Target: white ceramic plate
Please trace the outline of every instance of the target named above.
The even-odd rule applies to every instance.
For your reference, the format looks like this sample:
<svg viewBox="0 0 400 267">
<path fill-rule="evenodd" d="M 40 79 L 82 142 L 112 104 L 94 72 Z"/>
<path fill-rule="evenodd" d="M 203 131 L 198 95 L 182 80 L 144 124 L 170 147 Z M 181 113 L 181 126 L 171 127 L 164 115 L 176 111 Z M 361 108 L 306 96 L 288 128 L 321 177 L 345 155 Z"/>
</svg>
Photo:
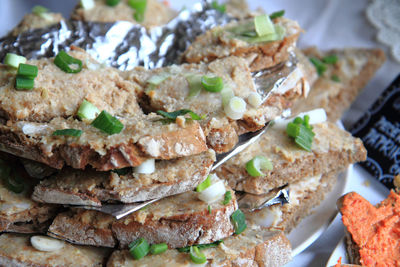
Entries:
<svg viewBox="0 0 400 267">
<path fill-rule="evenodd" d="M 338 261 L 340 257 L 342 258 L 341 261 L 342 265 L 344 263 L 350 263 L 347 261 L 346 248 L 345 243 L 345 239 L 343 236 L 340 241 L 338 243 L 336 247 L 330 257 L 326 265 L 326 267 L 331 267 L 335 265 Z"/>
<path fill-rule="evenodd" d="M 292 245 L 292 255 L 293 257 L 299 254 L 309 246 L 325 231 L 337 214 L 336 202 L 338 198 L 344 194 L 350 177 L 353 170 L 352 164 L 345 172 L 340 175 L 332 191 L 325 196 L 325 198 L 319 206 L 313 209 L 312 214 L 302 220 L 298 226 L 292 230 L 290 234 L 287 236 Z"/>
</svg>

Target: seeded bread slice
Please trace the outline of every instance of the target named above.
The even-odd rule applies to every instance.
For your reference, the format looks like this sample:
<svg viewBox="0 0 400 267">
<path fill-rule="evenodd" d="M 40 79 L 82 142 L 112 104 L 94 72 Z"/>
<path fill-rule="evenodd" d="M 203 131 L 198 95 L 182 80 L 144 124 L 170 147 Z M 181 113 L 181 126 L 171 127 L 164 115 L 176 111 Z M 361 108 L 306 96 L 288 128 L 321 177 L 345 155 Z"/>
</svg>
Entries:
<svg viewBox="0 0 400 267">
<path fill-rule="evenodd" d="M 111 251 L 107 249 L 82 246 L 76 246 L 66 243 L 65 242 L 64 247 L 56 251 L 50 252 L 45 252 L 37 250 L 30 244 L 30 235 L 12 234 L 2 234 L 0 237 L 0 266 L 18 267 L 69 266 L 83 266 L 81 267 L 95 266 L 102 267 Z"/>
<path fill-rule="evenodd" d="M 243 233 L 226 238 L 217 248 L 202 249 L 208 261 L 204 266 L 267 266 L 272 267 L 279 266 L 283 266 L 291 260 L 291 247 L 288 240 L 281 231 L 270 231 L 264 228 L 255 227 L 248 227 Z M 166 267 L 185 266 L 194 266 L 188 253 L 180 253 L 176 250 L 171 249 L 162 254 L 156 255 L 149 255 L 139 260 L 134 260 L 127 250 L 118 251 L 114 251 L 107 263 L 107 267 L 140 266 Z"/>
<path fill-rule="evenodd" d="M 308 59 L 312 57 L 320 59 L 328 55 L 335 55 L 339 58 L 336 64 L 326 64 L 327 69 L 322 76 L 320 76 L 312 87 L 307 98 L 295 100 L 292 110 L 294 114 L 317 108 L 324 108 L 330 121 L 334 122 L 342 117 L 342 114 L 349 108 L 351 104 L 384 62 L 385 58 L 384 52 L 380 49 L 349 48 L 338 50 L 331 50 L 323 52 L 318 51 L 315 47 L 302 50 Z M 335 81 L 331 78 L 336 75 L 339 81 Z"/>
<path fill-rule="evenodd" d="M 52 167 L 59 169 L 65 164 L 82 169 L 89 165 L 103 171 L 131 166 L 139 166 L 146 158 L 169 159 L 197 154 L 207 150 L 205 136 L 199 124 L 193 121 L 180 125 L 173 123 L 165 125 L 160 121 L 161 117 L 154 114 L 144 115 L 136 100 L 136 93 L 138 85 L 123 79 L 114 68 L 100 68 L 95 70 L 84 67 L 82 71 L 76 74 L 68 74 L 56 67 L 52 59 L 41 59 L 27 62 L 38 66 L 39 73 L 35 80 L 35 88 L 30 91 L 19 91 L 14 88 L 15 74 L 4 65 L 0 65 L 0 123 L 0 150 L 19 156 L 42 162 Z M 118 118 L 125 126 L 119 134 L 107 135 L 88 123 L 74 118 L 79 107 L 84 99 L 88 100 L 99 108 L 107 111 Z M 79 129 L 83 131 L 81 137 L 52 136 L 53 131 L 67 128 Z M 83 52 L 70 53 L 84 62 L 92 60 Z"/>
<path fill-rule="evenodd" d="M 198 199 L 198 192 L 190 191 L 177 195 L 168 197 L 152 204 L 143 210 L 138 211 L 120 220 L 116 220 L 111 216 L 93 210 L 72 209 L 68 212 L 59 214 L 49 228 L 48 234 L 55 237 L 77 244 L 114 247 L 118 244 L 120 248 L 127 248 L 130 243 L 138 238 L 142 237 L 152 244 L 166 242 L 170 248 L 183 247 L 198 244 L 211 243 L 229 236 L 233 234 L 233 227 L 230 221 L 230 216 L 237 208 L 236 199 L 232 191 L 233 198 L 227 205 L 222 204 L 222 200 L 209 204 Z"/>
<path fill-rule="evenodd" d="M 253 19 L 242 20 L 238 22 L 232 22 L 227 25 L 220 27 L 216 27 L 197 37 L 188 49 L 184 53 L 182 57 L 183 61 L 191 63 L 210 62 L 216 59 L 231 56 L 238 56 L 246 59 L 250 67 L 251 71 L 256 71 L 268 68 L 285 61 L 289 58 L 290 51 L 294 49 L 297 40 L 301 31 L 301 29 L 297 22 L 282 17 L 274 19 L 274 23 L 283 27 L 286 33 L 283 40 L 274 41 L 251 44 L 236 37 L 228 31 L 230 29 L 248 23 L 252 23 Z"/>
<path fill-rule="evenodd" d="M 365 160 L 366 156 L 366 151 L 360 139 L 352 137 L 349 133 L 341 129 L 333 123 L 326 122 L 313 125 L 315 134 L 311 149 L 311 152 L 299 148 L 290 137 L 286 134 L 286 130 L 275 127 L 270 128 L 260 139 L 257 143 L 251 145 L 245 150 L 228 161 L 216 170 L 219 177 L 226 179 L 231 187 L 239 191 L 243 191 L 254 194 L 261 194 L 266 193 L 275 188 L 280 187 L 288 183 L 292 183 L 306 177 L 311 177 L 322 173 L 326 173 L 334 170 L 339 171 L 343 171 L 349 164 L 360 161 Z M 265 176 L 253 177 L 248 174 L 245 167 L 246 163 L 257 155 L 263 155 L 271 160 L 274 170 L 265 172 Z"/>
<path fill-rule="evenodd" d="M 76 205 L 87 205 L 100 206 L 102 202 L 112 202 L 119 201 L 125 203 L 129 203 L 143 201 L 176 194 L 192 190 L 201 182 L 206 178 L 215 160 L 215 154 L 212 149 L 200 154 L 167 161 L 157 161 L 154 174 L 138 174 L 130 170 L 125 174 L 118 174 L 115 172 L 99 172 L 91 170 L 83 171 L 79 170 L 65 169 L 54 176 L 41 181 L 35 188 L 32 197 L 35 201 L 49 203 L 67 204 Z"/>
</svg>

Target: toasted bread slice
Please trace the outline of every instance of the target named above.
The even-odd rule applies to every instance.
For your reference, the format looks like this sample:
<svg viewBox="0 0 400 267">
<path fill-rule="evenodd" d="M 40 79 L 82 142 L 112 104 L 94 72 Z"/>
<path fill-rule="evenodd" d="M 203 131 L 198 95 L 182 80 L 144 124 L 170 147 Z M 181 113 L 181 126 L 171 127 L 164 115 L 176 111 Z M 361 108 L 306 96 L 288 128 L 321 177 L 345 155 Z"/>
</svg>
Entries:
<svg viewBox="0 0 400 267">
<path fill-rule="evenodd" d="M 326 173 L 334 170 L 339 171 L 343 171 L 349 164 L 360 161 L 365 160 L 366 156 L 366 151 L 360 139 L 352 137 L 351 134 L 341 129 L 334 124 L 328 122 L 313 125 L 313 130 L 315 134 L 311 149 L 311 153 L 297 146 L 291 138 L 286 134 L 286 130 L 274 127 L 270 128 L 260 139 L 257 143 L 251 145 L 242 152 L 228 161 L 216 170 L 219 177 L 226 179 L 231 187 L 237 190 L 255 194 L 261 194 L 266 193 L 275 188 L 280 187 L 288 183 L 292 183 L 306 177 L 311 177 L 322 173 Z M 273 166 L 273 170 L 265 172 L 264 176 L 252 177 L 247 173 L 245 165 L 249 161 L 254 157 L 259 155 L 263 155 L 271 160 Z"/>
<path fill-rule="evenodd" d="M 68 169 L 62 171 L 54 176 L 44 180 L 35 187 L 32 197 L 35 201 L 42 202 L 63 204 L 100 206 L 102 202 L 110 202 L 119 201 L 125 203 L 129 203 L 143 201 L 176 194 L 192 190 L 201 182 L 206 178 L 215 160 L 215 152 L 209 149 L 208 151 L 197 155 L 166 161 L 160 161 L 156 162 L 155 172 L 151 174 L 140 174 L 134 173 L 132 169 L 125 174 L 118 174 L 115 172 L 100 172 L 88 170 L 84 171 Z"/>
<path fill-rule="evenodd" d="M 285 34 L 282 40 L 266 42 L 262 42 L 253 44 L 234 36 L 229 30 L 235 27 L 253 22 L 253 18 L 244 20 L 232 22 L 227 25 L 220 27 L 216 27 L 197 37 L 187 50 L 183 54 L 182 58 L 184 62 L 194 63 L 205 62 L 210 62 L 216 59 L 232 56 L 238 56 L 246 59 L 250 67 L 251 71 L 256 71 L 272 67 L 282 62 L 286 61 L 289 57 L 290 51 L 294 49 L 301 30 L 297 22 L 281 17 L 274 20 L 274 23 L 285 29 Z"/>
<path fill-rule="evenodd" d="M 55 24 L 59 23 L 60 21 L 64 19 L 61 13 L 45 12 L 45 17 L 32 13 L 26 14 L 17 26 L 11 31 L 11 35 L 16 36 L 20 34 L 29 30 L 31 30 L 48 27 Z"/>
<path fill-rule="evenodd" d="M 254 227 L 248 227 L 243 233 L 226 238 L 218 247 L 205 249 L 201 250 L 207 258 L 207 263 L 203 266 L 265 266 L 274 267 L 283 266 L 291 260 L 291 247 L 288 240 L 281 231 L 268 231 L 266 228 Z M 180 253 L 176 250 L 171 249 L 162 254 L 156 255 L 149 255 L 139 260 L 134 260 L 127 250 L 118 251 L 114 251 L 107 263 L 107 267 L 140 266 L 166 267 L 185 266 L 194 266 L 188 253 Z"/>
<path fill-rule="evenodd" d="M 339 58 L 336 64 L 326 64 L 327 69 L 322 76 L 320 76 L 312 87 L 307 98 L 295 100 L 292 109 L 294 114 L 317 108 L 324 108 L 330 121 L 334 122 L 342 117 L 342 114 L 349 108 L 351 104 L 384 62 L 385 58 L 384 52 L 380 49 L 348 48 L 340 50 L 331 50 L 324 52 L 319 52 L 315 47 L 302 50 L 308 59 L 312 57 L 320 59 L 328 55 L 335 55 Z M 336 76 L 339 80 L 335 81 L 331 78 Z"/>
<path fill-rule="evenodd" d="M 108 6 L 103 0 L 94 0 L 95 6 L 90 9 L 84 9 L 81 5 L 77 5 L 75 9 L 71 15 L 71 19 L 78 20 L 98 22 L 107 22 L 128 21 L 135 24 L 138 23 L 134 18 L 135 9 L 129 6 L 128 0 L 123 0 L 115 6 Z M 148 0 L 143 20 L 140 24 L 148 28 L 159 26 L 165 24 L 177 15 L 177 12 L 170 8 L 166 1 L 164 2 L 156 0 Z"/>
<path fill-rule="evenodd" d="M 312 177 L 307 177 L 288 185 L 289 195 L 289 203 L 282 205 L 278 204 L 252 212 L 245 212 L 247 219 L 255 224 L 274 229 L 278 229 L 288 233 L 294 228 L 306 217 L 311 213 L 313 208 L 319 205 L 324 199 L 326 194 L 330 192 L 336 182 L 338 174 L 335 170 L 330 173 L 322 174 Z M 239 201 L 239 206 L 244 202 L 242 201 L 252 202 L 256 201 L 261 196 L 246 194 L 244 198 Z"/>
<path fill-rule="evenodd" d="M 170 248 L 183 247 L 198 244 L 211 243 L 232 235 L 233 231 L 233 226 L 230 221 L 230 216 L 237 208 L 236 199 L 232 191 L 233 198 L 227 205 L 222 204 L 222 200 L 209 204 L 198 199 L 197 192 L 190 191 L 181 194 L 165 198 L 120 220 L 116 220 L 112 216 L 89 210 L 73 209 L 68 212 L 59 214 L 49 228 L 48 234 L 52 236 L 78 244 L 112 247 L 119 243 L 119 247 L 127 248 L 129 244 L 138 238 L 143 237 L 150 243 L 167 243 Z"/>
<path fill-rule="evenodd" d="M 2 234 L 0 237 L 0 266 L 36 267 L 49 266 L 83 266 L 81 267 L 95 266 L 102 267 L 111 251 L 104 248 L 96 248 L 84 246 L 76 246 L 66 243 L 65 242 L 64 247 L 58 250 L 50 252 L 46 252 L 37 250 L 30 244 L 30 235 L 12 234 Z"/>
<path fill-rule="evenodd" d="M 247 103 L 246 111 L 240 120 L 232 120 L 225 114 L 222 94 L 209 92 L 205 90 L 200 90 L 197 96 L 191 96 L 192 87 L 189 82 L 192 76 L 196 76 L 200 79 L 202 75 L 217 76 L 222 77 L 225 87 L 232 89 L 232 94 L 246 100 L 251 93 L 257 92 L 248 64 L 244 59 L 236 57 L 229 57 L 216 60 L 208 64 L 186 64 L 150 70 L 146 70 L 142 68 L 137 68 L 131 71 L 124 72 L 123 77 L 142 86 L 145 90 L 139 93 L 145 101 L 150 111 L 162 110 L 171 112 L 182 109 L 189 109 L 200 115 L 207 115 L 200 123 L 207 138 L 207 144 L 218 153 L 230 151 L 238 141 L 238 136 L 244 133 L 261 129 L 266 123 L 282 113 L 282 111 L 290 105 L 292 99 L 306 95 L 308 89 L 300 70 L 298 75 L 292 74 L 294 85 L 279 92 L 271 92 L 265 102 L 256 108 Z M 163 77 L 157 85 L 149 84 L 149 80 L 155 77 Z"/>
<path fill-rule="evenodd" d="M 15 73 L 10 72 L 6 66 L 0 66 L 0 114 L 4 120 L 0 122 L 7 121 L 0 125 L 0 149 L 15 155 L 38 161 L 59 169 L 65 164 L 82 169 L 90 165 L 102 171 L 140 165 L 147 158 L 168 159 L 197 154 L 207 150 L 206 140 L 200 125 L 196 122 L 188 122 L 183 125 L 173 123 L 166 125 L 159 121 L 161 117 L 154 114 L 144 115 L 136 100 L 136 85 L 123 79 L 114 68 L 102 68 L 95 70 L 84 67 L 82 71 L 76 74 L 67 74 L 54 65 L 52 58 L 28 62 L 37 66 L 40 72 L 35 80 L 35 88 L 31 91 L 17 91 L 14 87 Z M 87 123 L 73 118 L 84 98 L 90 100 L 94 105 L 107 111 L 118 118 L 124 125 L 124 129 L 118 134 L 108 135 Z M 79 138 L 52 135 L 53 131 L 67 128 L 81 129 L 83 132 Z M 84 62 L 91 59 L 84 53 L 76 51 L 73 55 Z"/>
</svg>

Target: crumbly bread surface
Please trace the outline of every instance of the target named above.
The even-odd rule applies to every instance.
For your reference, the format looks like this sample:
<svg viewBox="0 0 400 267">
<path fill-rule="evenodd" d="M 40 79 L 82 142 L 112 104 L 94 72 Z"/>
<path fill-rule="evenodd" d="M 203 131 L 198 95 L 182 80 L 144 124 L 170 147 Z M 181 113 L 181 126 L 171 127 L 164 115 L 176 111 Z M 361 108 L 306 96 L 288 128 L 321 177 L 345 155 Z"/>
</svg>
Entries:
<svg viewBox="0 0 400 267">
<path fill-rule="evenodd" d="M 95 6 L 91 9 L 85 10 L 79 4 L 75 9 L 71 15 L 71 18 L 75 20 L 91 21 L 96 22 L 107 22 L 128 21 L 135 24 L 139 23 L 134 19 L 135 10 L 128 5 L 128 0 L 123 0 L 115 6 L 111 7 L 107 5 L 104 0 L 95 0 Z M 166 1 L 164 2 L 156 0 L 148 0 L 146 9 L 144 15 L 144 20 L 140 24 L 147 28 L 158 26 L 165 24 L 177 15 L 177 12 L 170 8 Z"/>
<path fill-rule="evenodd" d="M 64 19 L 61 13 L 53 13 L 49 12 L 45 15 L 50 19 L 46 19 L 39 16 L 33 13 L 26 14 L 20 22 L 11 32 L 12 35 L 15 36 L 27 31 L 35 29 L 44 28 L 58 23 L 62 20 L 64 20 Z"/>
<path fill-rule="evenodd" d="M 97 266 L 101 267 L 106 259 L 110 252 L 108 249 L 83 246 L 74 246 L 65 242 L 63 249 L 51 252 L 44 252 L 36 250 L 30 243 L 30 235 L 12 234 L 2 234 L 0 237 L 0 266 L 21 267 L 65 266 L 80 266 L 84 267 L 93 266 Z"/>
<path fill-rule="evenodd" d="M 195 41 L 191 45 L 184 53 L 182 58 L 184 62 L 195 63 L 202 62 L 210 62 L 218 58 L 222 58 L 230 56 L 238 56 L 244 58 L 248 61 L 251 71 L 255 71 L 265 69 L 276 65 L 283 62 L 289 58 L 289 53 L 294 47 L 301 31 L 297 22 L 282 17 L 274 20 L 274 23 L 281 26 L 286 30 L 286 34 L 283 40 L 253 44 L 244 41 L 237 38 L 232 38 L 232 35 L 228 33 L 227 29 L 238 26 L 239 24 L 249 22 L 251 23 L 252 19 L 229 23 L 228 25 L 221 27 L 216 27 L 197 37 Z"/>
<path fill-rule="evenodd" d="M 222 200 L 209 204 L 198 199 L 197 192 L 191 191 L 168 197 L 153 203 L 147 207 L 119 220 L 115 220 L 112 216 L 91 210 L 74 209 L 58 215 L 49 228 L 49 235 L 78 244 L 111 247 L 115 247 L 118 243 L 120 248 L 127 248 L 130 243 L 138 238 L 142 237 L 152 244 L 167 243 L 170 248 L 183 247 L 198 244 L 211 243 L 229 236 L 233 234 L 233 226 L 230 221 L 230 216 L 237 208 L 236 199 L 232 191 L 233 199 L 226 205 L 222 205 Z"/>
<path fill-rule="evenodd" d="M 286 134 L 285 130 L 273 127 L 269 129 L 260 139 L 257 143 L 251 145 L 242 152 L 229 160 L 216 170 L 219 177 L 226 179 L 231 187 L 237 190 L 255 194 L 261 194 L 266 193 L 273 189 L 298 180 L 305 177 L 310 177 L 333 170 L 341 171 L 345 169 L 347 165 L 359 161 L 365 160 L 366 156 L 366 151 L 360 139 L 352 137 L 349 133 L 339 128 L 335 124 L 328 122 L 313 125 L 313 130 L 315 134 L 312 146 L 312 152 L 306 151 L 298 147 L 290 137 Z M 270 159 L 273 165 L 273 170 L 265 172 L 265 176 L 253 177 L 247 173 L 245 166 L 247 162 L 257 155 L 263 155 Z"/>
<path fill-rule="evenodd" d="M 208 260 L 205 266 L 268 266 L 272 267 L 279 266 L 283 266 L 291 260 L 291 248 L 288 240 L 281 231 L 269 231 L 263 228 L 257 227 L 248 227 L 244 232 L 239 235 L 235 235 L 225 239 L 217 248 L 211 248 L 202 250 Z M 152 266 L 156 267 L 167 266 L 194 266 L 188 253 L 180 253 L 176 250 L 168 250 L 164 253 L 159 255 L 149 255 L 139 260 L 134 260 L 126 249 L 121 251 L 114 251 L 107 263 L 107 267 L 126 266 Z"/>
<path fill-rule="evenodd" d="M 308 98 L 295 100 L 292 109 L 294 114 L 317 108 L 324 108 L 330 121 L 334 122 L 342 117 L 343 113 L 349 108 L 351 104 L 384 62 L 385 58 L 384 52 L 380 49 L 348 48 L 340 50 L 331 50 L 323 52 L 319 51 L 314 47 L 303 50 L 303 53 L 308 57 L 315 57 L 321 59 L 325 56 L 330 55 L 338 55 L 338 61 L 335 65 L 327 64 L 327 70 L 322 76 L 317 79 L 315 83 L 311 88 Z M 340 81 L 332 81 L 332 75 L 336 75 Z"/>
</svg>

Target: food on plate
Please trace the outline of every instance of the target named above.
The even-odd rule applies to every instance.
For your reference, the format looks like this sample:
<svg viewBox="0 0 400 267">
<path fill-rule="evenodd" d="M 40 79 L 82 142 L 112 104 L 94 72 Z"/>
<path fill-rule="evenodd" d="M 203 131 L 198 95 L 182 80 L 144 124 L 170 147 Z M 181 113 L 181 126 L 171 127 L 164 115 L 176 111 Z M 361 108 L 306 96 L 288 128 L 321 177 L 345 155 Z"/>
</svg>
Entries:
<svg viewBox="0 0 400 267">
<path fill-rule="evenodd" d="M 303 62 L 311 59 L 315 63 L 314 67 L 320 74 L 313 85 L 307 98 L 303 99 L 295 100 L 291 110 L 295 113 L 299 113 L 314 108 L 324 108 L 327 113 L 328 120 L 334 122 L 341 118 L 344 112 L 349 108 L 351 104 L 380 67 L 385 62 L 385 55 L 381 49 L 354 48 L 336 49 L 320 52 L 316 47 L 312 47 L 303 50 L 304 55 L 300 61 Z"/>
<path fill-rule="evenodd" d="M 399 224 L 400 212 L 399 214 L 400 196 L 395 191 L 391 191 L 388 197 L 380 203 L 374 206 L 356 192 L 350 192 L 339 199 L 337 204 L 342 217 L 343 224 L 346 228 L 346 243 L 348 256 L 351 263 L 358 264 L 365 266 L 398 266 L 400 263 L 400 252 Z"/>
<path fill-rule="evenodd" d="M 78 20 L 96 22 L 107 22 L 128 21 L 132 23 L 139 23 L 147 28 L 163 25 L 167 23 L 177 15 L 177 12 L 170 8 L 168 1 L 151 0 L 139 1 L 126 0 L 118 1 L 96 0 L 89 0 L 91 1 L 82 0 L 80 4 L 78 4 L 71 15 L 71 19 Z M 92 2 L 87 4 L 86 2 Z"/>
</svg>

